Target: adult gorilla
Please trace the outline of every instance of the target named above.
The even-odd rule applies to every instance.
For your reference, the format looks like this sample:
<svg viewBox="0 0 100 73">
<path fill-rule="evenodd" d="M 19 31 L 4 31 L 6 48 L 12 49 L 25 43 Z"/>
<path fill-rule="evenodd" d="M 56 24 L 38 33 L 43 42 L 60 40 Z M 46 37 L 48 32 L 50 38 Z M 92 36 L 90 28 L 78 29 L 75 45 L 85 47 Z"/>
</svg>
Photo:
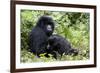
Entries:
<svg viewBox="0 0 100 73">
<path fill-rule="evenodd" d="M 51 36 L 54 30 L 54 22 L 52 18 L 48 16 L 41 16 L 38 21 L 36 25 L 32 30 L 30 33 L 29 38 L 29 47 L 30 51 L 34 53 L 34 54 L 38 56 L 43 53 L 47 53 L 46 49 L 47 47 L 47 40 L 49 36 L 50 38 L 50 34 Z"/>
</svg>

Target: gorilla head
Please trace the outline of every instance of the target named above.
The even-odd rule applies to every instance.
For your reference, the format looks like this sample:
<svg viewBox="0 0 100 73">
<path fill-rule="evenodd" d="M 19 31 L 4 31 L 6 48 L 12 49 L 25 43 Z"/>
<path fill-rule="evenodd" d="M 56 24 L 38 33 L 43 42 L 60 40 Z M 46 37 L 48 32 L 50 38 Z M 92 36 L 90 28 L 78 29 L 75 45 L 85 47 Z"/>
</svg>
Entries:
<svg viewBox="0 0 100 73">
<path fill-rule="evenodd" d="M 45 16 L 47 15 L 40 17 L 40 18 L 37 23 L 37 26 L 43 29 L 43 30 L 48 36 L 52 35 L 52 34 L 54 30 L 54 23 L 53 19 L 49 16 Z"/>
<path fill-rule="evenodd" d="M 46 49 L 47 47 L 47 40 L 50 36 L 50 34 L 51 36 L 54 30 L 54 23 L 53 19 L 49 16 L 41 16 L 37 22 L 35 28 L 34 26 L 31 32 L 30 31 L 29 40 L 29 47 L 30 51 L 37 55 L 38 56 L 43 53 L 47 53 Z"/>
</svg>

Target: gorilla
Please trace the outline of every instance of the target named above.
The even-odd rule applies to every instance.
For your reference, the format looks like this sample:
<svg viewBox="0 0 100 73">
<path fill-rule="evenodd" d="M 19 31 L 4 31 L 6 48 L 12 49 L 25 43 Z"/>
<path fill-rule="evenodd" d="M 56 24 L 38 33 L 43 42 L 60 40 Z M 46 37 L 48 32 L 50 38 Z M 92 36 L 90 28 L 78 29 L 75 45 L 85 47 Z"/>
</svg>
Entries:
<svg viewBox="0 0 100 73">
<path fill-rule="evenodd" d="M 29 35 L 29 47 L 30 51 L 39 57 L 41 55 L 39 54 L 47 53 L 46 49 L 47 47 L 47 40 L 52 34 L 54 30 L 54 24 L 55 26 L 53 19 L 49 16 L 43 15 L 45 16 L 41 16 L 37 22 L 36 25 L 32 30 Z"/>
<path fill-rule="evenodd" d="M 61 36 L 56 34 L 51 36 L 48 38 L 48 52 L 52 54 L 56 59 L 57 55 L 57 51 L 59 55 L 60 53 L 61 57 L 63 54 L 68 55 L 73 55 L 74 56 L 78 54 L 78 50 L 73 48 L 72 47 L 68 40 L 67 40 Z"/>
</svg>

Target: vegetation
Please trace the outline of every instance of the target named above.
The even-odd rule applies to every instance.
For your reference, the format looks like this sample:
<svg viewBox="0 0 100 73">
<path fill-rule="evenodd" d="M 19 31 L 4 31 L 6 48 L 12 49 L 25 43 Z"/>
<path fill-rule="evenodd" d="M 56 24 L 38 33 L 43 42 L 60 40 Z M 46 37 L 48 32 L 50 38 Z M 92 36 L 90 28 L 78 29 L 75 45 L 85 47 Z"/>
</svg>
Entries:
<svg viewBox="0 0 100 73">
<path fill-rule="evenodd" d="M 90 16 L 89 13 L 75 12 L 64 12 L 60 11 L 60 12 L 51 11 L 47 11 L 33 10 L 21 10 L 21 62 L 25 63 L 28 62 L 48 62 L 60 60 L 64 61 L 67 60 L 85 60 L 89 59 L 89 20 Z M 63 55 L 61 58 L 59 55 L 57 60 L 55 60 L 52 56 L 51 54 L 49 58 L 44 57 L 44 53 L 43 55 L 42 53 L 40 58 L 38 58 L 32 53 L 28 52 L 28 36 L 33 27 L 35 26 L 37 21 L 40 16 L 42 16 L 43 15 L 48 15 L 52 17 L 55 22 L 55 28 L 54 33 L 58 34 L 69 40 L 71 44 L 73 47 L 74 48 L 78 49 L 79 50 L 79 54 L 76 56 Z"/>
</svg>

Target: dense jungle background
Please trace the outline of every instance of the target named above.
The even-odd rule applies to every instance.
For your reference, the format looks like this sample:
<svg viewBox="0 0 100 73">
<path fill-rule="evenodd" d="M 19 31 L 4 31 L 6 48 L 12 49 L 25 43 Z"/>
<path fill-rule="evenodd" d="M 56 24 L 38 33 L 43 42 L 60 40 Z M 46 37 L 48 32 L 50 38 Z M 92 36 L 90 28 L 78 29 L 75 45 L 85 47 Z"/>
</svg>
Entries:
<svg viewBox="0 0 100 73">
<path fill-rule="evenodd" d="M 20 23 L 21 27 L 21 59 L 20 59 L 22 63 L 25 63 L 30 62 L 28 63 L 35 62 L 45 62 L 60 61 L 77 60 L 85 60 L 89 59 L 89 50 L 90 52 L 89 47 L 89 25 L 90 25 L 89 23 L 90 15 L 89 13 L 79 12 L 67 12 L 59 11 L 61 12 L 52 11 L 48 11 L 32 10 L 21 10 L 20 14 L 21 16 L 21 25 Z M 36 24 L 36 23 L 40 16 L 42 16 L 43 15 L 48 15 L 52 17 L 55 22 L 55 28 L 54 33 L 58 34 L 69 40 L 69 41 L 73 47 L 74 48 L 78 49 L 79 50 L 79 54 L 77 56 L 67 55 L 63 55 L 61 58 L 59 55 L 57 60 L 50 55 L 50 58 L 46 58 L 43 53 L 42 55 L 41 53 L 41 57 L 39 58 L 37 58 L 34 54 L 29 52 L 28 49 L 28 38 L 29 34 L 32 29 Z"/>
</svg>

